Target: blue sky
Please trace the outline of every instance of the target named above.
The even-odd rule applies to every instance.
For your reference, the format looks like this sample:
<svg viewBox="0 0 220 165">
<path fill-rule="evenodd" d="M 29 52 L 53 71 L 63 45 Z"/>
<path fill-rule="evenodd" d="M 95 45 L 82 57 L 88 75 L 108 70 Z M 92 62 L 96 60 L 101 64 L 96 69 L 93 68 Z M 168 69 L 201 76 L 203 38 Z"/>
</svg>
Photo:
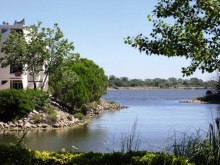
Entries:
<svg viewBox="0 0 220 165">
<path fill-rule="evenodd" d="M 106 75 L 114 75 L 117 77 L 142 78 L 140 79 L 151 78 L 167 78 L 171 77 L 182 78 L 181 67 L 190 65 L 190 61 L 183 58 L 169 58 L 161 56 L 148 56 L 129 46 L 124 44 L 124 39 L 128 36 L 135 36 L 140 33 L 147 35 L 151 32 L 152 26 L 151 22 L 147 22 L 147 15 L 151 13 L 157 1 L 155 0 L 18 0 L 0 0 L 1 4 L 0 9 L 1 13 L 0 22 L 7 21 L 11 24 L 13 24 L 15 20 L 20 21 L 25 17 L 26 25 L 36 24 L 39 21 L 43 22 L 43 26 L 52 28 L 54 23 L 58 23 L 65 36 L 69 41 L 74 42 L 75 52 L 80 53 L 81 56 L 92 60 L 105 70 Z M 215 78 L 215 74 L 202 74 L 198 70 L 192 77 L 196 77 L 205 80 L 209 80 Z"/>
</svg>

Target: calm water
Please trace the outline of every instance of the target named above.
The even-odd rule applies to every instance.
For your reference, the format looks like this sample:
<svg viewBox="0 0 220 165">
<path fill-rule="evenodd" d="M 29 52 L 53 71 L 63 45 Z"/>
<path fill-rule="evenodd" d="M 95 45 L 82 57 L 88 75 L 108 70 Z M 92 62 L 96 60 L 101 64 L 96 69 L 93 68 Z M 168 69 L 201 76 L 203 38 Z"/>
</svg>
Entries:
<svg viewBox="0 0 220 165">
<path fill-rule="evenodd" d="M 194 132 L 199 129 L 207 130 L 210 122 L 212 124 L 216 116 L 220 116 L 220 105 L 212 104 L 194 104 L 180 103 L 181 100 L 188 100 L 205 94 L 206 90 L 110 90 L 103 98 L 110 101 L 115 101 L 130 108 L 114 112 L 107 112 L 100 116 L 93 118 L 91 122 L 88 124 L 79 128 L 71 129 L 44 131 L 36 131 L 28 132 L 24 141 L 27 146 L 32 149 L 55 151 L 65 148 L 69 149 L 73 146 L 76 146 L 81 151 L 105 152 L 115 150 L 120 150 L 121 140 L 132 133 L 132 128 L 136 122 L 136 134 L 140 142 L 139 149 L 145 149 L 153 151 L 161 150 L 165 147 L 164 144 L 167 144 L 169 138 L 176 132 Z M 7 132 L 3 133 L 0 133 L 0 144 L 7 144 L 15 142 L 17 137 L 22 136 L 22 132 Z"/>
</svg>

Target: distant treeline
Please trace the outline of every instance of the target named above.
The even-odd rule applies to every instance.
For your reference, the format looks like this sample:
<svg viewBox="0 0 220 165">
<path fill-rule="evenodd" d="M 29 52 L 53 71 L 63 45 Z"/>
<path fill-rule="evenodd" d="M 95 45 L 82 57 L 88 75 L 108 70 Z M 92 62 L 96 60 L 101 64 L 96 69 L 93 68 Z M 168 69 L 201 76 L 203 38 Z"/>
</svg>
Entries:
<svg viewBox="0 0 220 165">
<path fill-rule="evenodd" d="M 130 79 L 127 77 L 121 77 L 119 78 L 113 75 L 111 75 L 108 80 L 109 84 L 109 87 L 117 88 L 118 87 L 149 87 L 168 88 L 187 88 L 194 87 L 213 88 L 217 88 L 219 82 L 214 80 L 207 81 L 205 82 L 201 79 L 196 78 L 184 79 L 179 78 L 179 79 L 173 77 L 166 79 L 157 78 L 153 79 L 144 79 L 146 80 L 140 79 Z"/>
</svg>

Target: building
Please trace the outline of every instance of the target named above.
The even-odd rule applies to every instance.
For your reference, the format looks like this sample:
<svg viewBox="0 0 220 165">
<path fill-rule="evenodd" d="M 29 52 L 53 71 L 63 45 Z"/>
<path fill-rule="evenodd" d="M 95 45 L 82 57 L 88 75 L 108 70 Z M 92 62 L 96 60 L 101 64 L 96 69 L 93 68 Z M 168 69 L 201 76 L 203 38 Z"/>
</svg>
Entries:
<svg viewBox="0 0 220 165">
<path fill-rule="evenodd" d="M 3 89 L 9 89 L 7 88 L 14 89 L 33 89 L 34 87 L 33 78 L 30 74 L 26 72 L 22 72 L 22 67 L 24 66 L 11 66 L 11 65 L 4 68 L 3 68 L 0 63 L 0 90 Z M 25 25 L 25 21 L 23 18 L 23 20 L 19 22 L 15 21 L 13 25 L 9 25 L 7 22 L 3 22 L 3 23 L 0 27 L 1 36 L 1 40 L 0 44 L 2 44 L 7 38 L 12 30 L 20 31 L 21 32 L 25 33 L 23 29 L 23 28 Z M 36 86 L 39 90 L 40 89 L 42 84 L 45 77 L 44 71 L 41 71 L 35 78 Z M 48 90 L 48 77 L 47 79 L 43 90 L 46 91 Z M 0 52 L 0 57 L 4 57 L 5 55 L 4 53 Z M 44 68 L 44 66 L 41 67 Z"/>
</svg>

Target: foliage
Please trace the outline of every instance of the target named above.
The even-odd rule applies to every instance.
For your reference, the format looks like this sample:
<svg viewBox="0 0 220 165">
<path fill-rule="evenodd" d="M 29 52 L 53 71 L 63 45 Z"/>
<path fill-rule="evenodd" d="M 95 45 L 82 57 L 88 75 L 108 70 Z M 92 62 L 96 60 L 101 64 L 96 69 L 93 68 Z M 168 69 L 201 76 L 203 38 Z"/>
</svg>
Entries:
<svg viewBox="0 0 220 165">
<path fill-rule="evenodd" d="M 41 116 L 39 114 L 35 114 L 34 116 L 33 114 L 32 120 L 36 123 L 40 123 L 41 121 Z"/>
<path fill-rule="evenodd" d="M 59 24 L 54 24 L 53 29 L 49 28 L 41 27 L 41 22 L 38 22 L 38 24 L 24 27 L 23 32 L 17 32 L 16 30 L 12 30 L 9 36 L 3 44 L 2 46 L 2 50 L 6 55 L 0 59 L 0 63 L 1 61 L 3 67 L 10 65 L 14 65 L 16 66 L 21 65 L 23 69 L 22 71 L 23 73 L 32 75 L 33 80 L 34 84 L 34 89 L 36 89 L 36 77 L 40 71 L 44 71 L 45 75 L 46 75 L 43 79 L 42 88 L 44 87 L 48 74 L 52 72 L 61 64 L 63 59 L 67 56 L 73 53 L 70 52 L 74 49 L 72 41 L 69 43 L 67 39 L 64 39 L 63 34 L 58 25 Z M 44 65 L 44 70 L 43 68 Z"/>
<path fill-rule="evenodd" d="M 2 165 L 14 165 L 12 164 L 21 165 L 31 165 L 31 152 L 27 149 L 23 147 L 19 146 L 13 145 L 8 146 L 0 145 L 0 161 Z"/>
<path fill-rule="evenodd" d="M 0 120 L 3 121 L 7 121 L 12 120 L 19 119 L 26 115 L 34 109 L 34 104 L 32 100 L 30 100 L 30 96 L 23 90 L 17 90 L 13 89 L 9 90 L 7 89 L 5 90 L 1 90 L 0 93 Z"/>
<path fill-rule="evenodd" d="M 145 164 L 156 165 L 173 165 L 188 164 L 192 164 L 190 163 L 186 159 L 182 157 L 183 158 L 179 157 L 171 156 L 167 154 L 158 154 L 150 153 L 142 157 L 137 157 L 132 160 L 134 160 L 134 164 L 141 165 Z"/>
<path fill-rule="evenodd" d="M 66 59 L 65 60 L 62 65 L 56 70 L 54 74 L 51 75 L 50 82 L 51 90 L 54 96 L 58 98 L 60 101 L 66 103 L 69 107 L 73 108 L 72 109 L 81 107 L 84 103 L 93 102 L 93 101 L 97 101 L 107 89 L 107 85 L 108 83 L 107 78 L 104 73 L 104 70 L 97 65 L 92 61 L 87 59 L 82 59 L 84 58 L 76 59 L 71 57 Z"/>
<path fill-rule="evenodd" d="M 69 121 L 72 121 L 73 117 L 72 115 L 68 115 L 67 118 Z"/>
<path fill-rule="evenodd" d="M 129 37 L 125 39 L 125 43 L 130 45 L 149 55 L 155 54 L 156 55 L 163 55 L 169 57 L 175 57 L 173 56 L 183 57 L 191 59 L 191 64 L 187 67 L 182 69 L 182 73 L 187 76 L 192 74 L 197 68 L 204 72 L 212 72 L 220 68 L 219 56 L 220 54 L 220 48 L 219 44 L 220 40 L 220 22 L 219 18 L 220 8 L 220 0 L 160 0 L 155 7 L 153 14 L 148 16 L 148 20 L 153 22 L 153 28 L 152 32 L 149 37 L 142 36 L 142 34 L 135 37 Z"/>
<path fill-rule="evenodd" d="M 41 90 L 35 90 L 30 89 L 26 90 L 26 93 L 30 96 L 30 100 L 32 100 L 35 106 L 35 109 L 38 110 L 44 110 L 45 106 L 49 103 L 49 95 L 45 92 Z"/>
<path fill-rule="evenodd" d="M 55 122 L 57 119 L 57 115 L 55 110 L 50 106 L 47 108 L 47 114 L 48 112 L 47 118 L 53 122 Z"/>
<path fill-rule="evenodd" d="M 113 75 L 111 75 L 108 80 L 109 87 L 117 88 L 118 87 L 153 87 L 166 88 L 170 88 L 183 87 L 181 88 L 190 87 L 200 87 L 215 88 L 217 83 L 217 81 L 212 80 L 205 82 L 202 80 L 197 78 L 183 79 L 179 78 L 179 79 L 173 77 L 166 79 L 157 78 L 153 79 L 144 79 L 146 80 L 138 79 L 130 79 L 126 77 L 121 77 L 119 78 Z"/>
<path fill-rule="evenodd" d="M 0 90 L 0 119 L 1 121 L 5 121 L 16 120 L 21 118 L 25 116 L 34 109 L 41 109 L 46 104 L 48 96 L 45 92 L 38 90 L 22 90 L 10 89 L 6 89 L 4 90 Z"/>
<path fill-rule="evenodd" d="M 209 130 L 204 138 L 203 134 L 200 133 L 202 132 L 198 132 L 194 135 L 188 135 L 180 136 L 179 138 L 175 138 L 173 146 L 173 154 L 177 156 L 181 156 L 187 157 L 189 161 L 199 165 L 215 165 L 220 164 L 220 136 L 219 125 L 219 121 L 217 118 L 216 123 L 217 127 L 215 128 L 211 123 Z"/>
<path fill-rule="evenodd" d="M 81 120 L 85 118 L 84 114 L 81 112 L 76 112 L 74 115 L 74 117 L 80 119 Z"/>
<path fill-rule="evenodd" d="M 1 163 L 8 164 L 25 164 L 30 165 L 28 164 L 37 165 L 52 165 L 50 164 L 57 165 L 68 164 L 85 165 L 83 164 L 90 165 L 97 165 L 104 164 L 108 165 L 115 164 L 113 165 L 129 164 L 140 165 L 144 164 L 153 165 L 191 165 L 185 158 L 173 156 L 167 154 L 159 153 L 150 153 L 143 151 L 134 152 L 120 153 L 95 153 L 91 152 L 85 153 L 60 152 L 50 152 L 42 151 L 44 152 L 36 151 L 31 151 L 23 147 L 14 145 L 6 146 L 0 145 L 0 159 Z"/>
</svg>

